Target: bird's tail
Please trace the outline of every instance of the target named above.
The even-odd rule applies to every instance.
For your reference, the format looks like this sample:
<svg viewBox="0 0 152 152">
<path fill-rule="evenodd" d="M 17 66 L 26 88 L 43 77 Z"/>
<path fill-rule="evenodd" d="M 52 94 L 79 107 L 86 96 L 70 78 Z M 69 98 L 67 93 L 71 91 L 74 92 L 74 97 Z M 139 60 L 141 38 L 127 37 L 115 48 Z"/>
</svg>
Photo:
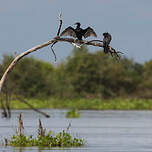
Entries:
<svg viewBox="0 0 152 152">
<path fill-rule="evenodd" d="M 109 48 L 110 47 L 106 46 L 104 48 L 104 53 L 108 53 L 109 52 Z"/>
</svg>

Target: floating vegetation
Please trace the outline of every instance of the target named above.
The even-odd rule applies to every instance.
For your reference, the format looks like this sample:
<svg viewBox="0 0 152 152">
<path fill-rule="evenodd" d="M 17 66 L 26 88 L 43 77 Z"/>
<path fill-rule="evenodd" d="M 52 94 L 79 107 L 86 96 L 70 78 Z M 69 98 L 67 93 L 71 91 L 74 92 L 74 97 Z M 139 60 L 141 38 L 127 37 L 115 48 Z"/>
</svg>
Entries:
<svg viewBox="0 0 152 152">
<path fill-rule="evenodd" d="M 12 146 L 18 146 L 22 147 L 29 146 L 40 146 L 57 147 L 76 147 L 84 145 L 84 139 L 80 138 L 73 137 L 67 132 L 63 130 L 64 131 L 57 133 L 59 134 L 53 135 L 52 131 L 48 131 L 50 132 L 46 133 L 46 128 L 45 130 L 42 126 L 41 120 L 39 118 L 39 126 L 38 133 L 37 137 L 29 136 L 25 136 L 23 132 L 23 122 L 21 118 L 21 114 L 20 113 L 19 121 L 19 125 L 17 134 L 12 136 L 13 137 L 9 140 L 7 140 L 7 145 Z M 21 121 L 22 125 L 20 123 Z"/>
<path fill-rule="evenodd" d="M 67 112 L 66 117 L 69 118 L 79 118 L 80 116 L 80 115 L 77 109 L 72 109 L 72 110 Z"/>
<path fill-rule="evenodd" d="M 63 130 L 64 131 L 60 132 L 54 136 L 53 136 L 51 131 L 49 131 L 49 133 L 43 136 L 38 135 L 37 138 L 33 138 L 32 136 L 18 135 L 13 135 L 13 136 L 9 142 L 9 144 L 7 145 L 14 146 L 41 146 L 58 147 L 76 147 L 84 145 L 84 140 L 82 139 L 73 138 L 71 135 Z"/>
</svg>

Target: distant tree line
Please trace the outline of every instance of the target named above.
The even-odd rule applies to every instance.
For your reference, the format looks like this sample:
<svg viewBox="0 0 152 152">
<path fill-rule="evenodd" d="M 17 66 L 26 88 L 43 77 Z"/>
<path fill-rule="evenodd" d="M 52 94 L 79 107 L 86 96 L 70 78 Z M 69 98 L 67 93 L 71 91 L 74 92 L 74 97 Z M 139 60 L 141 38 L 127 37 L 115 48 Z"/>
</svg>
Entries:
<svg viewBox="0 0 152 152">
<path fill-rule="evenodd" d="M 3 89 L 3 93 L 7 92 L 10 96 L 19 95 L 28 98 L 48 98 L 52 97 L 67 98 L 77 98 L 81 97 L 90 98 L 108 98 L 123 97 L 152 98 L 152 60 L 149 61 L 142 64 L 134 62 L 133 59 L 129 59 L 123 56 L 120 61 L 116 61 L 115 58 L 110 57 L 109 55 L 105 55 L 102 50 L 97 51 L 94 53 L 89 52 L 85 46 L 80 49 L 74 48 L 72 55 L 68 57 L 63 61 L 56 66 L 54 66 L 50 63 L 46 62 L 30 57 L 22 59 L 16 66 L 9 76 L 7 80 Z M 14 57 L 9 55 L 4 55 L 2 63 L 0 65 L 0 78 L 2 75 Z"/>
</svg>

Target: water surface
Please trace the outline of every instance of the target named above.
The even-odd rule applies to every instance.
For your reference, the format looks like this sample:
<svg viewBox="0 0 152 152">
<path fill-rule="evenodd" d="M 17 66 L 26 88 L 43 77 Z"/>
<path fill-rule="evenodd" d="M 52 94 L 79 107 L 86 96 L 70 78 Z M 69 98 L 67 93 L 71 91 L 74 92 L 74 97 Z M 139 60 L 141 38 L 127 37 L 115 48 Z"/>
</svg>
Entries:
<svg viewBox="0 0 152 152">
<path fill-rule="evenodd" d="M 15 134 L 17 126 L 17 118 L 22 111 L 25 134 L 28 135 L 32 134 L 36 136 L 37 132 L 38 124 L 39 117 L 42 121 L 43 127 L 56 133 L 62 130 L 65 130 L 70 122 L 72 125 L 69 131 L 74 136 L 83 138 L 87 141 L 84 147 L 76 148 L 53 148 L 53 149 L 33 147 L 20 148 L 18 147 L 9 147 L 0 146 L 0 152 L 44 152 L 52 151 L 55 152 L 152 152 L 152 111 L 80 111 L 81 118 L 75 119 L 69 119 L 65 118 L 65 113 L 66 115 L 67 110 L 42 110 L 52 116 L 47 118 L 31 110 L 12 110 L 12 119 L 4 119 L 0 118 L 0 140 L 3 140 L 5 136 L 5 138 L 10 138 L 12 134 Z"/>
</svg>

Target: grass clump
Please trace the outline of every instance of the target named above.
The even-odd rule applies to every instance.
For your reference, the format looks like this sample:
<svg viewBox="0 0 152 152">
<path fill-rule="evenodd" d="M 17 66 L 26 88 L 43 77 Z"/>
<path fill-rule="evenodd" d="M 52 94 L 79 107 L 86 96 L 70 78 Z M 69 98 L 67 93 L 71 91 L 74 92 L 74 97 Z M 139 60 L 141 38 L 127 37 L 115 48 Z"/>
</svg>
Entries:
<svg viewBox="0 0 152 152">
<path fill-rule="evenodd" d="M 66 115 L 67 118 L 79 118 L 80 116 L 80 115 L 77 109 L 72 109 L 72 110 L 67 112 Z"/>
<path fill-rule="evenodd" d="M 31 136 L 26 136 L 22 134 L 23 135 L 13 135 L 13 136 L 9 142 L 9 145 L 12 146 L 40 146 L 57 147 L 76 147 L 84 145 L 84 140 L 80 138 L 78 139 L 79 138 L 74 138 L 68 133 L 63 130 L 64 131 L 60 132 L 54 136 L 52 135 L 52 131 L 49 131 L 49 133 L 43 136 L 39 135 L 35 138 L 34 138 Z"/>
<path fill-rule="evenodd" d="M 39 121 L 39 126 L 38 133 L 37 137 L 29 136 L 25 136 L 24 134 L 24 130 L 22 118 L 21 114 L 20 113 L 18 124 L 18 131 L 16 135 L 13 135 L 11 139 L 9 140 L 4 140 L 7 141 L 7 145 L 5 142 L 5 145 L 14 146 L 24 147 L 37 146 L 57 147 L 76 147 L 84 145 L 84 140 L 81 138 L 72 137 L 69 133 L 63 130 L 64 131 L 57 133 L 59 134 L 53 135 L 52 131 L 49 131 L 46 135 L 46 129 L 43 129 L 42 124 L 40 118 Z"/>
</svg>

